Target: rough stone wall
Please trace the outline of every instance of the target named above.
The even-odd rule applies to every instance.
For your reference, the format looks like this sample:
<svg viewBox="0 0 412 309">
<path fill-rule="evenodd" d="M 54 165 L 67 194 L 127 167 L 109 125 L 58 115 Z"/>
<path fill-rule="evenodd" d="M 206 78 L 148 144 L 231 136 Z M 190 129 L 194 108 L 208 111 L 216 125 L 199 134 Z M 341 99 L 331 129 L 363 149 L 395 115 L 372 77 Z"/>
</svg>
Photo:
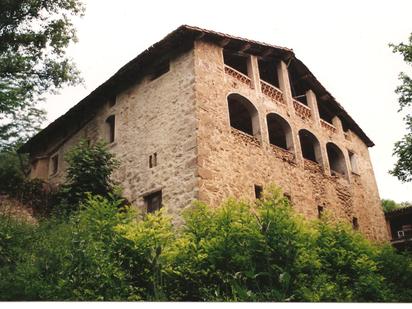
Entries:
<svg viewBox="0 0 412 309">
<path fill-rule="evenodd" d="M 342 134 L 331 133 L 311 119 L 303 119 L 296 115 L 292 105 L 276 103 L 260 91 L 260 87 L 252 87 L 225 73 L 221 47 L 198 40 L 195 45 L 196 99 L 198 126 L 198 137 L 199 198 L 213 206 L 217 205 L 229 197 L 235 197 L 251 200 L 255 198 L 254 185 L 265 185 L 273 183 L 281 187 L 285 193 L 289 194 L 295 208 L 307 218 L 316 218 L 318 213 L 318 206 L 323 206 L 325 210 L 337 218 L 350 222 L 357 216 L 360 230 L 370 238 L 381 241 L 388 239 L 383 213 L 380 207 L 380 201 L 367 147 L 354 133 L 350 133 L 350 142 Z M 302 158 L 298 135 L 298 131 L 303 128 L 315 134 L 321 144 L 322 156 L 326 156 L 326 143 L 331 141 L 338 145 L 345 155 L 346 163 L 350 170 L 347 149 L 357 154 L 358 174 L 349 173 L 348 177 L 331 176 L 328 165 L 322 166 Z M 232 93 L 237 93 L 249 99 L 259 111 L 260 137 L 255 138 L 230 127 L 227 96 Z M 292 129 L 294 148 L 291 153 L 269 144 L 266 117 L 269 112 L 275 112 L 287 120 Z"/>
<path fill-rule="evenodd" d="M 196 133 L 196 124 L 194 100 L 194 54 L 191 50 L 170 61 L 170 71 L 152 81 L 148 77 L 117 96 L 116 104 L 111 107 L 106 103 L 89 123 L 66 141 L 55 152 L 51 152 L 49 157 L 59 153 L 59 170 L 57 174 L 48 176 L 49 182 L 53 184 L 62 183 L 67 165 L 63 160 L 65 153 L 83 137 L 93 141 L 106 138 L 107 132 L 105 121 L 109 115 L 115 115 L 115 141 L 109 145 L 110 151 L 114 153 L 121 164 L 119 168 L 114 175 L 114 179 L 122 186 L 124 195 L 128 200 L 139 208 L 145 210 L 144 200 L 143 196 L 162 189 L 162 196 L 163 204 L 172 215 L 179 214 L 181 209 L 191 204 L 193 200 L 197 198 Z M 157 152 L 157 166 L 149 168 L 149 156 Z M 49 145 L 50 150 L 56 146 Z"/>
</svg>

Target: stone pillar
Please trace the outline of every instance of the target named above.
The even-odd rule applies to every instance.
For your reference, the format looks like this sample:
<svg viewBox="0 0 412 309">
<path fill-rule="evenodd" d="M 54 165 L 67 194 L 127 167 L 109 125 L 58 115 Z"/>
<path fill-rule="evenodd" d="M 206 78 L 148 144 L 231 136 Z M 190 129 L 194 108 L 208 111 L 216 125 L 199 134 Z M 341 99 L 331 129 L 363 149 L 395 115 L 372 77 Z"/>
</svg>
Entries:
<svg viewBox="0 0 412 309">
<path fill-rule="evenodd" d="M 282 61 L 280 61 L 277 68 L 279 83 L 280 90 L 283 92 L 283 96 L 286 104 L 287 104 L 289 110 L 293 112 L 293 106 L 291 90 L 288 71 L 286 63 Z"/>
<path fill-rule="evenodd" d="M 248 75 L 251 80 L 252 88 L 256 89 L 255 90 L 260 92 L 260 78 L 259 74 L 258 61 L 256 56 L 251 55 L 251 56 L 248 57 L 247 65 Z"/>
<path fill-rule="evenodd" d="M 310 89 L 306 92 L 306 95 L 308 106 L 311 110 L 312 115 L 312 119 L 315 124 L 316 127 L 320 127 L 320 118 L 318 106 L 316 96 L 314 92 Z"/>
<path fill-rule="evenodd" d="M 336 133 L 341 136 L 343 136 L 343 130 L 342 123 L 339 117 L 338 116 L 334 116 L 332 119 L 332 123 L 336 129 L 337 131 Z"/>
<path fill-rule="evenodd" d="M 321 158 L 321 164 L 325 173 L 325 174 L 330 175 L 331 172 L 330 169 L 328 155 L 326 145 L 325 143 L 320 143 L 320 147 L 319 147 Z"/>
</svg>

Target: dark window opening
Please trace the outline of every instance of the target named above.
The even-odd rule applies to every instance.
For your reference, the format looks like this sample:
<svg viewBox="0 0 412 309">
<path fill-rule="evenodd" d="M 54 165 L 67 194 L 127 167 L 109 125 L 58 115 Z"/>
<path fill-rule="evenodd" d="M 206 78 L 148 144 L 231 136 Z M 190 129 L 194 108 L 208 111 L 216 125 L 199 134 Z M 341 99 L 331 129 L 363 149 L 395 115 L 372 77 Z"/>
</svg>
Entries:
<svg viewBox="0 0 412 309">
<path fill-rule="evenodd" d="M 302 154 L 304 158 L 312 161 L 318 163 L 320 163 L 317 158 L 316 154 L 316 150 L 319 146 L 319 142 L 313 134 L 306 130 L 300 130 L 299 133 L 299 137 L 301 146 Z"/>
<path fill-rule="evenodd" d="M 358 230 L 359 228 L 358 218 L 354 217 L 352 219 L 352 226 L 354 230 Z"/>
<path fill-rule="evenodd" d="M 149 168 L 151 168 L 157 166 L 157 153 L 155 153 L 149 156 Z"/>
<path fill-rule="evenodd" d="M 171 61 L 167 60 L 155 65 L 155 66 L 153 71 L 150 77 L 150 80 L 154 80 L 158 78 L 169 71 L 170 69 L 170 62 Z"/>
<path fill-rule="evenodd" d="M 115 138 L 115 117 L 113 114 L 106 119 L 107 135 L 107 141 L 110 143 L 114 142 Z"/>
<path fill-rule="evenodd" d="M 247 76 L 248 74 L 248 66 L 247 64 L 248 60 L 248 56 L 236 54 L 236 53 L 226 50 L 223 51 L 224 64 L 231 67 Z"/>
<path fill-rule="evenodd" d="M 230 125 L 234 128 L 248 134 L 253 136 L 257 129 L 254 130 L 253 118 L 257 118 L 257 112 L 255 108 L 252 103 L 245 98 L 239 95 L 235 94 L 231 94 L 228 98 L 228 104 L 230 120 Z"/>
<path fill-rule="evenodd" d="M 291 196 L 289 193 L 284 193 L 284 197 L 288 200 L 289 204 L 292 205 L 292 201 Z"/>
<path fill-rule="evenodd" d="M 277 68 L 278 62 L 274 60 L 266 60 L 260 59 L 258 62 L 260 79 L 278 88 L 279 88 L 279 82 Z"/>
<path fill-rule="evenodd" d="M 331 143 L 327 143 L 327 145 L 326 145 L 329 163 L 331 173 L 336 172 L 341 174 L 345 174 L 346 168 L 345 160 L 344 156 L 342 152 L 335 144 Z"/>
<path fill-rule="evenodd" d="M 116 104 L 116 95 L 114 95 L 110 97 L 108 101 L 109 106 L 112 107 Z"/>
<path fill-rule="evenodd" d="M 269 140 L 270 144 L 275 145 L 279 147 L 287 150 L 290 148 L 288 144 L 288 137 L 290 140 L 291 129 L 287 121 L 278 115 L 273 113 L 267 115 L 267 124 L 268 128 Z"/>
<path fill-rule="evenodd" d="M 332 119 L 333 119 L 335 115 L 325 106 L 328 104 L 330 104 L 326 101 L 318 100 L 318 104 L 319 114 L 320 118 L 327 122 L 332 124 Z"/>
<path fill-rule="evenodd" d="M 350 127 L 347 121 L 343 119 L 341 119 L 343 131 L 346 132 L 348 132 L 350 128 Z"/>
<path fill-rule="evenodd" d="M 324 210 L 324 207 L 322 206 L 318 206 L 318 217 L 319 219 L 322 218 Z"/>
<path fill-rule="evenodd" d="M 55 155 L 51 158 L 51 174 L 56 174 L 58 171 L 59 159 L 57 154 Z"/>
<path fill-rule="evenodd" d="M 260 199 L 262 197 L 263 187 L 258 185 L 255 185 L 254 187 L 255 193 L 255 197 L 256 199 Z"/>
<path fill-rule="evenodd" d="M 298 101 L 305 105 L 308 105 L 306 96 L 306 92 L 311 88 L 307 81 L 305 79 L 305 72 L 298 72 L 297 68 L 291 62 L 291 64 L 288 68 L 289 77 L 292 95 L 293 98 Z"/>
<path fill-rule="evenodd" d="M 160 209 L 162 205 L 162 191 L 159 191 L 152 193 L 144 197 L 144 201 L 147 209 L 147 213 L 152 213 L 156 211 L 160 210 Z"/>
</svg>

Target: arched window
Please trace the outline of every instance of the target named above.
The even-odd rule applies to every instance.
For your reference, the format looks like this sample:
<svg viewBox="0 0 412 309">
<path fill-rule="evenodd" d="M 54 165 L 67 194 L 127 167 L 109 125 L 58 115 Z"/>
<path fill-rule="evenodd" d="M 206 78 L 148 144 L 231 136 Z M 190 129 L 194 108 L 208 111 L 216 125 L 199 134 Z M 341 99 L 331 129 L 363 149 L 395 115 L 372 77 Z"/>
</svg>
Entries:
<svg viewBox="0 0 412 309">
<path fill-rule="evenodd" d="M 114 142 L 115 138 L 115 117 L 113 114 L 106 119 L 106 139 L 108 143 L 110 143 Z"/>
<path fill-rule="evenodd" d="M 267 124 L 268 128 L 269 140 L 270 144 L 275 145 L 281 148 L 288 150 L 293 150 L 293 140 L 292 135 L 291 128 L 287 121 L 279 115 L 274 113 L 267 114 Z"/>
<path fill-rule="evenodd" d="M 321 164 L 322 161 L 321 156 L 320 145 L 318 139 L 310 132 L 307 130 L 303 129 L 299 131 L 299 137 L 301 146 L 302 154 L 304 158 L 318 163 Z"/>
<path fill-rule="evenodd" d="M 253 104 L 249 100 L 242 96 L 238 94 L 231 94 L 227 97 L 230 120 L 230 125 L 234 128 L 250 135 L 255 136 L 259 135 L 260 131 L 259 126 L 259 119 L 257 110 Z"/>
<path fill-rule="evenodd" d="M 343 153 L 338 146 L 330 142 L 326 144 L 327 153 L 328 155 L 329 165 L 331 172 L 331 173 L 336 172 L 340 173 L 341 174 L 346 174 L 346 165 L 344 155 Z"/>
</svg>

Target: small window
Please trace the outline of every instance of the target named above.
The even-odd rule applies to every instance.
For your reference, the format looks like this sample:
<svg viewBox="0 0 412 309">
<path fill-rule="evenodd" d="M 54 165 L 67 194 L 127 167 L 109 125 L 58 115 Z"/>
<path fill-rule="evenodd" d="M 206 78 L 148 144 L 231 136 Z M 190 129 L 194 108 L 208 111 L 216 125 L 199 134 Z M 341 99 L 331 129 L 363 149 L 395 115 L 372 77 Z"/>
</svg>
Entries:
<svg viewBox="0 0 412 309">
<path fill-rule="evenodd" d="M 352 226 L 354 230 L 358 230 L 359 228 L 358 218 L 354 217 L 352 219 Z"/>
<path fill-rule="evenodd" d="M 154 69 L 150 77 L 150 80 L 154 80 L 158 78 L 169 71 L 170 69 L 170 64 L 169 60 L 162 62 L 154 67 Z"/>
<path fill-rule="evenodd" d="M 292 199 L 290 194 L 289 193 L 285 193 L 283 194 L 286 199 L 288 200 L 289 204 L 292 204 Z"/>
<path fill-rule="evenodd" d="M 155 153 L 149 156 L 149 168 L 153 168 L 153 167 L 157 166 L 157 153 Z"/>
<path fill-rule="evenodd" d="M 263 187 L 258 185 L 255 185 L 254 187 L 255 193 L 255 197 L 256 199 L 260 199 L 262 197 Z"/>
<path fill-rule="evenodd" d="M 110 143 L 114 142 L 115 138 L 115 117 L 113 114 L 106 119 L 107 139 L 107 141 Z"/>
<path fill-rule="evenodd" d="M 58 171 L 59 160 L 58 159 L 58 154 L 57 154 L 53 156 L 52 155 L 51 162 L 51 175 L 53 175 L 57 173 Z"/>
<path fill-rule="evenodd" d="M 111 107 L 115 105 L 116 103 L 116 95 L 114 95 L 110 97 L 108 101 L 109 106 Z"/>
<path fill-rule="evenodd" d="M 324 207 L 322 206 L 318 206 L 318 217 L 319 219 L 322 218 L 324 211 Z"/>
<path fill-rule="evenodd" d="M 156 211 L 160 210 L 160 209 L 162 205 L 162 191 L 159 191 L 152 193 L 144 197 L 144 201 L 147 209 L 147 213 L 152 213 Z"/>
</svg>

